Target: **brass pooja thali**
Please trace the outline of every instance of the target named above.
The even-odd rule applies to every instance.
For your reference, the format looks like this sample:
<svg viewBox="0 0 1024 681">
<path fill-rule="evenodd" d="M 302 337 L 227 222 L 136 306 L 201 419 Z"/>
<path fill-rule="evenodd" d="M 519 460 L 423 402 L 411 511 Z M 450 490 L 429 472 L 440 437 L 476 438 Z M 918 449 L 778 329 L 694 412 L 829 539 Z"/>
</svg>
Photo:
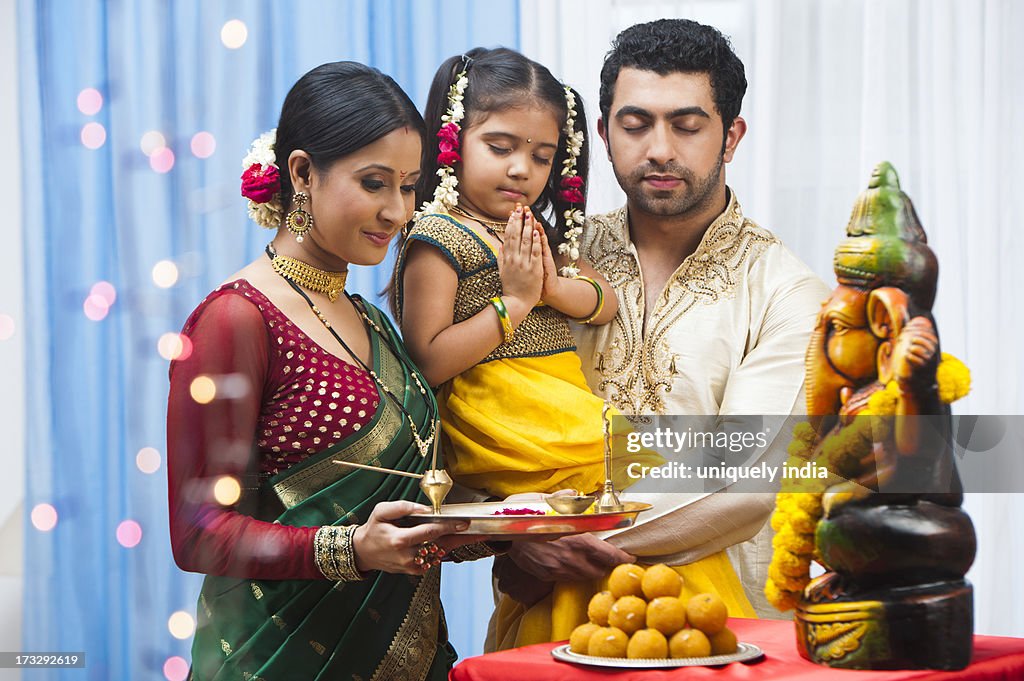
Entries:
<svg viewBox="0 0 1024 681">
<path fill-rule="evenodd" d="M 493 502 L 448 504 L 441 507 L 440 519 L 461 520 L 469 523 L 469 527 L 458 534 L 500 536 L 511 539 L 516 537 L 531 538 L 549 537 L 553 538 L 573 534 L 619 529 L 631 526 L 640 512 L 650 509 L 651 505 L 646 503 L 625 501 L 621 510 L 603 512 L 595 509 L 593 513 L 560 514 L 553 512 L 548 504 L 544 500 L 533 502 Z M 394 522 L 400 526 L 411 526 L 435 522 L 439 519 L 437 515 L 424 513 L 410 515 Z M 510 514 L 495 515 L 504 511 Z"/>
</svg>

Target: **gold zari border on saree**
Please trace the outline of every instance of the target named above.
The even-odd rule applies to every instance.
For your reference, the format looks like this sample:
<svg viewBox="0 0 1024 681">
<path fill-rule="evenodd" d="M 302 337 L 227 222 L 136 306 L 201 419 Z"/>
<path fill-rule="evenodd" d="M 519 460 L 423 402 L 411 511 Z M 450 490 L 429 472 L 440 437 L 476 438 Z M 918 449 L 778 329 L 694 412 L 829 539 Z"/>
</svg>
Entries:
<svg viewBox="0 0 1024 681">
<path fill-rule="evenodd" d="M 423 681 L 431 669 L 437 649 L 438 628 L 440 615 L 439 598 L 440 569 L 430 569 L 422 578 L 413 597 L 408 611 L 384 657 L 372 676 L 370 681 Z"/>
</svg>

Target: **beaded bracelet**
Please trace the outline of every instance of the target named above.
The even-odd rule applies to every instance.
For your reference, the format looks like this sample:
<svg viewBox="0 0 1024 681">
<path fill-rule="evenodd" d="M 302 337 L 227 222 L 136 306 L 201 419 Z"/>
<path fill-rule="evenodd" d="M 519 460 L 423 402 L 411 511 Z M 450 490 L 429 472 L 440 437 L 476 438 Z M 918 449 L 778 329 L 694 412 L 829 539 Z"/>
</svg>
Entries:
<svg viewBox="0 0 1024 681">
<path fill-rule="evenodd" d="M 601 285 L 592 278 L 584 275 L 576 275 L 572 279 L 586 281 L 595 288 L 597 295 L 597 302 L 595 308 L 589 316 L 578 318 L 574 318 L 574 321 L 584 325 L 589 324 L 602 312 L 604 304 L 604 294 Z"/>
<path fill-rule="evenodd" d="M 347 526 L 323 526 L 317 530 L 314 540 L 314 558 L 318 569 L 327 579 L 337 581 L 362 581 L 365 577 L 356 567 L 353 536 L 357 526 L 352 524 Z"/>
<path fill-rule="evenodd" d="M 513 340 L 514 334 L 514 329 L 507 309 L 504 303 L 500 297 L 494 297 L 489 300 L 496 311 L 501 324 L 504 338 L 504 343 L 509 343 Z"/>
</svg>

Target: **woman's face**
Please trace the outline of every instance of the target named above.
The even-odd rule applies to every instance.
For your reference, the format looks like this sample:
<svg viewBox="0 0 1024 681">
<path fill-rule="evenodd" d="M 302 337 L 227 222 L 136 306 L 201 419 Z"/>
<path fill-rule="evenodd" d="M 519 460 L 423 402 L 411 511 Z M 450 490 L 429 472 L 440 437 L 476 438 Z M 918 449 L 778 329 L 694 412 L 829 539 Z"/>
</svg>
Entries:
<svg viewBox="0 0 1024 681">
<path fill-rule="evenodd" d="M 321 251 L 323 260 L 339 260 L 347 264 L 376 265 L 384 259 L 391 240 L 412 217 L 415 199 L 415 184 L 420 175 L 421 139 L 417 131 L 407 128 L 400 128 L 338 160 L 324 171 L 310 168 L 309 201 L 304 208 L 313 215 L 313 227 L 304 240 L 304 247 Z"/>
</svg>

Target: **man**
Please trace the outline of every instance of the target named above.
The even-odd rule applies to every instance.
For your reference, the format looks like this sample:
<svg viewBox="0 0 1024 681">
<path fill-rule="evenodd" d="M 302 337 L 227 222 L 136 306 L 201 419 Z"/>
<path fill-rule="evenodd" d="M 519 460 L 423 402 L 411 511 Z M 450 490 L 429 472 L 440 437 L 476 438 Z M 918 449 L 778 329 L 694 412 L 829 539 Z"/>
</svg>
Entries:
<svg viewBox="0 0 1024 681">
<path fill-rule="evenodd" d="M 576 328 L 578 347 L 591 388 L 626 414 L 717 416 L 787 414 L 803 412 L 803 358 L 816 315 L 830 290 L 773 235 L 743 216 L 736 196 L 725 184 L 724 164 L 731 162 L 747 127 L 739 112 L 746 85 L 743 66 L 720 31 L 688 20 L 661 20 L 626 28 L 616 39 L 601 72 L 599 132 L 619 183 L 627 197 L 626 207 L 588 220 L 582 253 L 616 288 L 620 312 L 610 325 Z M 498 568 L 499 586 L 524 603 L 516 609 L 506 597 L 497 609 L 497 646 L 528 643 L 546 635 L 553 640 L 568 637 L 565 629 L 573 620 L 571 596 L 526 585 L 539 579 L 562 584 L 599 578 L 616 564 L 633 559 L 675 565 L 688 581 L 707 583 L 724 595 L 732 615 L 772 615 L 762 592 L 771 555 L 771 494 L 716 493 L 683 502 L 664 494 L 649 520 L 604 541 L 587 534 L 544 544 L 516 544 Z M 731 604 L 725 593 L 738 576 L 743 588 Z"/>
</svg>

